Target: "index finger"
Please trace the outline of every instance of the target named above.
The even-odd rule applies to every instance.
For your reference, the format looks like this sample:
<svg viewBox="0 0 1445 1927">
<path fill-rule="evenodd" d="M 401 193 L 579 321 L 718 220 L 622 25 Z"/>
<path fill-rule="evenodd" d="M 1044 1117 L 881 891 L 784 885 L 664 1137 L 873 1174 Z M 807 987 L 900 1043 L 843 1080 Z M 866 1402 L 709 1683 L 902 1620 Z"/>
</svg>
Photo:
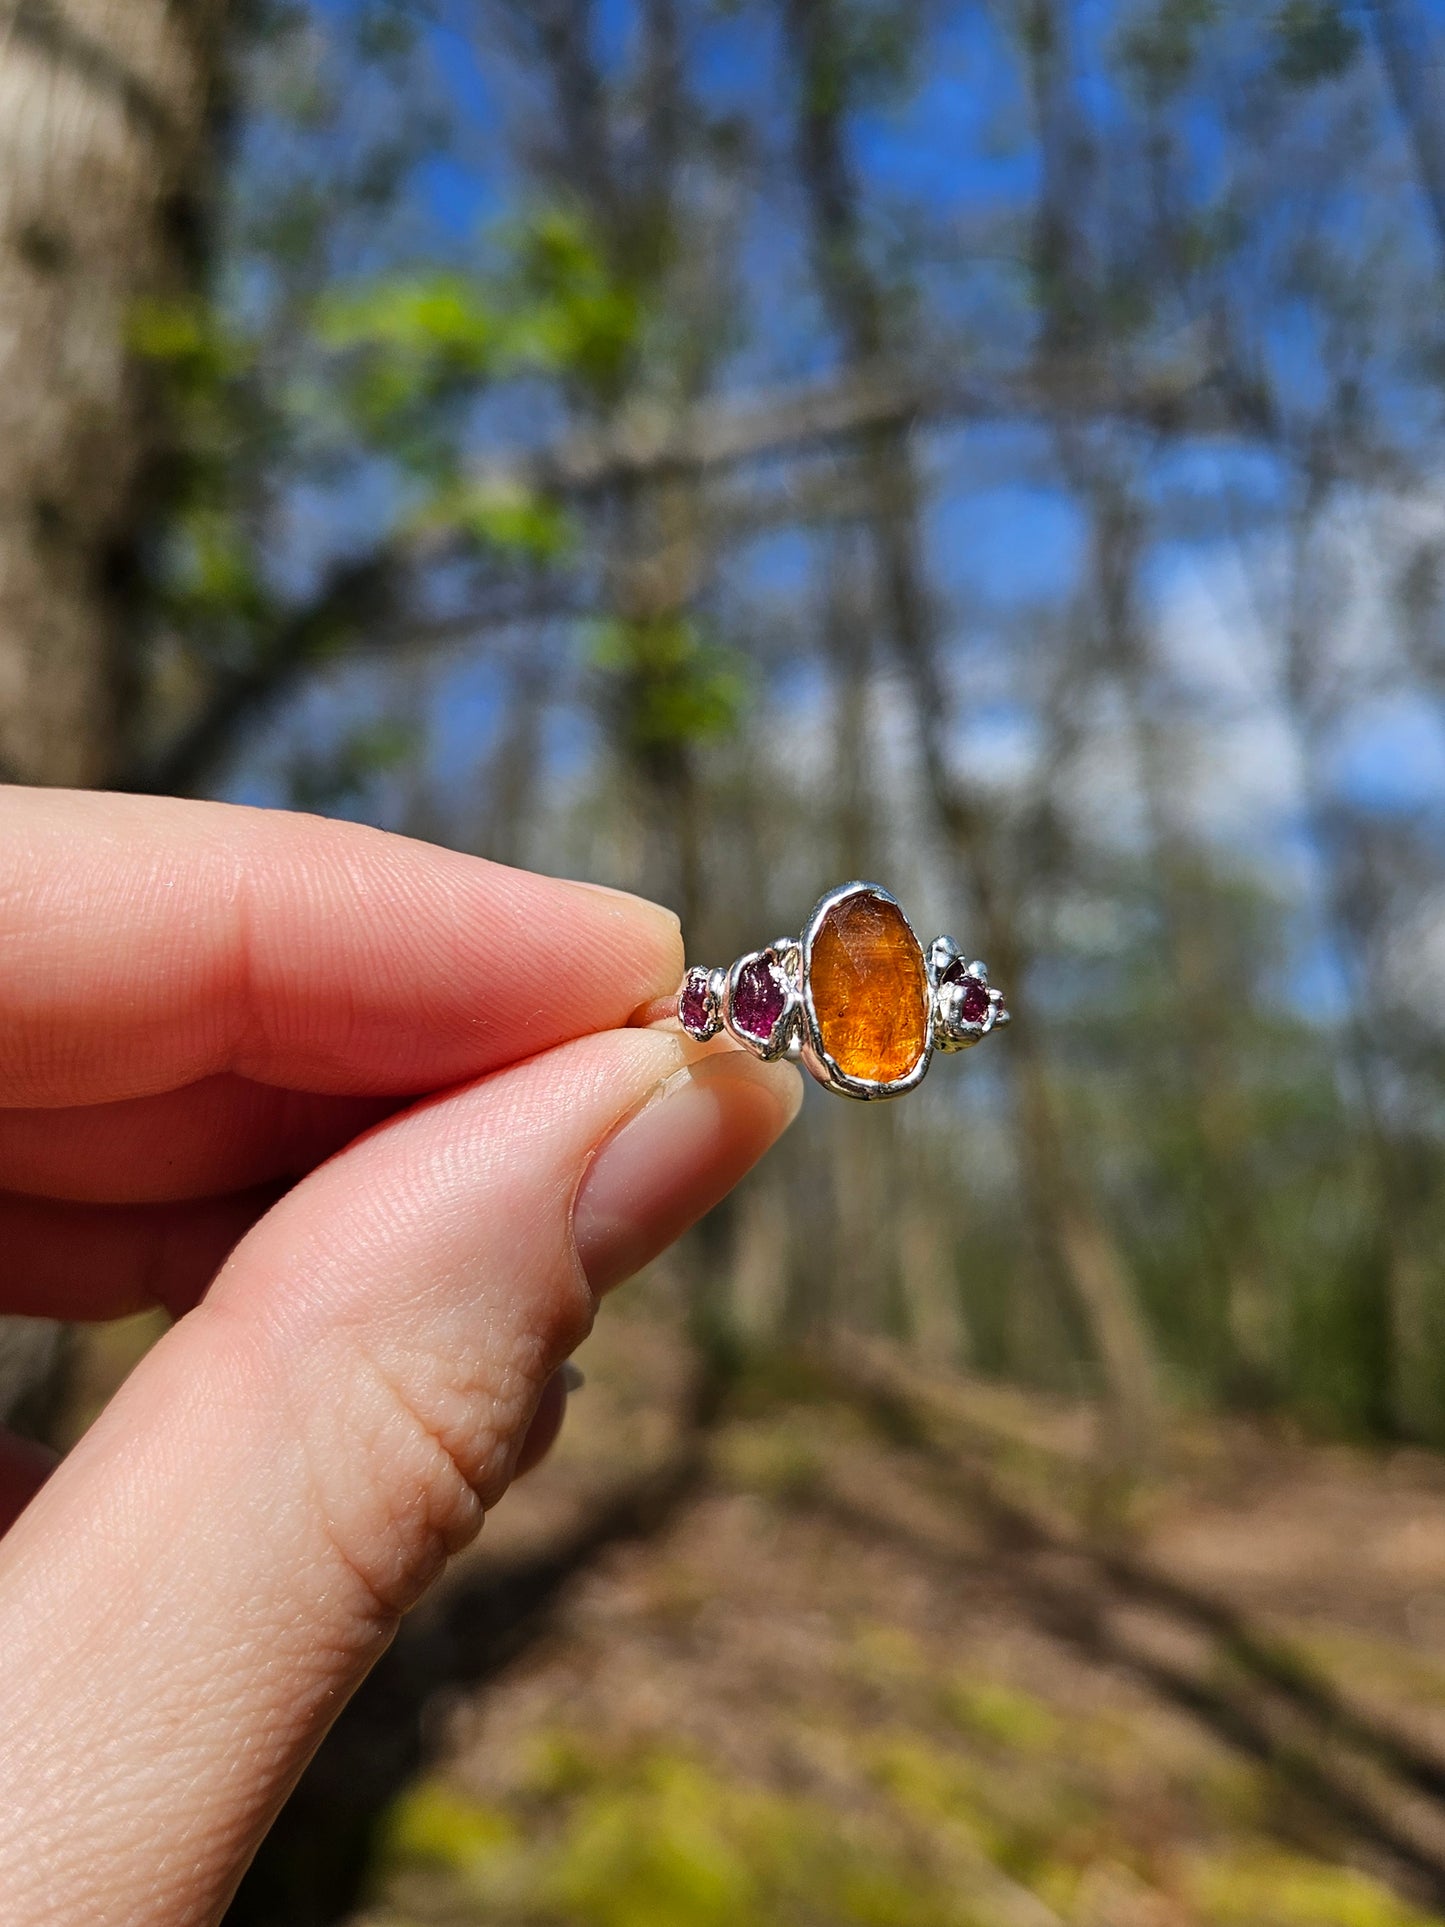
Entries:
<svg viewBox="0 0 1445 1927">
<path fill-rule="evenodd" d="M 14 788 L 0 793 L 0 1106 L 74 1105 L 148 1095 L 223 1071 L 314 1092 L 411 1095 L 462 1081 L 570 1038 L 625 1023 L 632 1012 L 681 977 L 679 925 L 670 912 L 623 893 L 551 879 L 353 824 L 233 805 Z"/>
</svg>

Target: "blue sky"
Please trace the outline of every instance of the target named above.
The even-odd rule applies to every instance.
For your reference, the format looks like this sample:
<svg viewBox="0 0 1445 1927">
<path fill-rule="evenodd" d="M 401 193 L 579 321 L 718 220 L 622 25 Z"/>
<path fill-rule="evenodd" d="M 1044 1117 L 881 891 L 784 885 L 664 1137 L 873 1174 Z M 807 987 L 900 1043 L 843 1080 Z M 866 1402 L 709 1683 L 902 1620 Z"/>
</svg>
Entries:
<svg viewBox="0 0 1445 1927">
<path fill-rule="evenodd" d="M 1016 65 L 986 8 L 942 7 L 913 86 L 858 118 L 854 154 L 881 229 L 914 234 L 918 277 L 941 327 L 956 328 L 968 365 L 1005 367 L 1023 345 L 1030 317 L 1014 219 L 1030 206 L 1040 167 Z M 964 689 L 958 753 L 985 768 L 1027 759 L 1031 716 L 1024 638 L 1038 621 L 1067 626 L 1087 555 L 1087 524 L 1056 470 L 1047 436 L 1019 420 L 950 429 L 930 438 L 925 453 L 938 485 L 927 525 L 932 574 Z M 1284 505 L 1279 463 L 1245 447 L 1195 442 L 1146 467 L 1148 498 L 1159 511 L 1187 508 L 1196 532 L 1157 543 L 1145 574 L 1146 596 L 1204 716 L 1222 634 L 1199 583 L 1230 576 L 1219 529 L 1203 528 L 1215 506 L 1244 517 L 1257 554 L 1268 554 L 1271 527 Z M 428 160 L 412 182 L 413 246 L 466 259 L 482 233 L 517 206 L 520 176 L 507 142 L 519 107 L 515 89 L 444 16 L 427 41 L 429 76 L 460 130 L 454 152 Z M 796 207 L 772 194 L 752 207 L 744 255 L 750 328 L 723 383 L 742 389 L 827 365 L 835 354 L 809 291 L 806 243 Z M 1445 811 L 1445 728 L 1428 698 L 1382 691 L 1361 702 L 1328 756 L 1329 779 L 1357 806 L 1392 815 Z M 1204 735 L 1215 790 L 1262 799 L 1210 831 L 1298 883 L 1309 864 L 1308 838 L 1280 771 L 1282 731 L 1261 712 Z M 695 11 L 698 90 L 711 110 L 748 112 L 764 148 L 781 153 L 786 133 L 777 105 L 777 46 L 758 6 Z M 416 699 L 428 723 L 434 776 L 463 790 L 503 726 L 499 666 L 489 655 L 464 652 L 427 672 Z M 820 614 L 817 547 L 793 535 L 727 553 L 718 566 L 718 605 L 727 620 L 784 612 L 807 633 Z M 366 668 L 325 682 L 236 778 L 236 793 L 273 800 L 282 792 L 276 751 L 388 706 L 387 682 Z M 1420 221 L 1408 182 L 1385 203 L 1375 178 L 1323 179 L 1324 233 L 1345 259 L 1366 259 L 1377 229 Z M 1317 398 L 1317 343 L 1308 313 L 1284 300 L 1268 315 L 1259 334 L 1282 392 L 1304 411 Z M 1173 128 L 1189 155 L 1192 188 L 1212 193 L 1233 162 L 1223 122 L 1232 103 L 1206 93 L 1178 101 Z M 1124 109 L 1103 62 L 1125 10 L 1092 0 L 1081 9 L 1082 96 L 1107 122 Z M 570 704 L 549 738 L 560 772 L 575 775 L 598 740 L 584 705 Z M 1290 162 L 1310 190 L 1310 144 L 1328 124 L 1329 100 L 1305 114 Z M 600 37 L 618 57 L 633 17 L 628 0 L 603 0 Z M 1386 392 L 1383 411 L 1405 432 L 1414 427 L 1408 386 Z M 1304 947 L 1297 982 L 1318 986 L 1320 960 Z M 1136 186 L 1126 172 L 1105 189 L 1124 208 Z M 1438 271 L 1421 228 L 1421 287 Z M 355 15 L 351 0 L 324 0 L 333 22 Z M 1433 415 L 1419 417 L 1421 442 L 1434 432 L 1439 400 L 1431 389 Z M 1267 656 L 1268 635 L 1235 643 Z M 385 790 L 367 806 L 387 812 Z"/>
</svg>

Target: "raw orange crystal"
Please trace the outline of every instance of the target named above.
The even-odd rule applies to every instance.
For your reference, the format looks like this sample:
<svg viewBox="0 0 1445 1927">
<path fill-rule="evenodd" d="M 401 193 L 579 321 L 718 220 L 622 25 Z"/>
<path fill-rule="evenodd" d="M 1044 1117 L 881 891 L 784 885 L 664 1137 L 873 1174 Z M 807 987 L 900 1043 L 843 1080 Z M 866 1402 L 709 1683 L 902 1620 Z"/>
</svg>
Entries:
<svg viewBox="0 0 1445 1927">
<path fill-rule="evenodd" d="M 922 950 L 897 904 L 870 891 L 860 891 L 839 901 L 827 911 L 811 945 L 809 979 L 819 1035 L 825 1051 L 847 1076 L 888 1084 L 906 1078 L 919 1062 L 928 1041 L 929 988 Z"/>
</svg>

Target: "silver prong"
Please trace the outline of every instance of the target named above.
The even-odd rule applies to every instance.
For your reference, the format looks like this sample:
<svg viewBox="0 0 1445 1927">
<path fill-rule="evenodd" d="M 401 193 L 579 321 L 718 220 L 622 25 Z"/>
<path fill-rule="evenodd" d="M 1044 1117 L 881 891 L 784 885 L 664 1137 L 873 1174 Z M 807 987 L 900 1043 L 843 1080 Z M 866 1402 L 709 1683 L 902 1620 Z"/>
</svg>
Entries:
<svg viewBox="0 0 1445 1927">
<path fill-rule="evenodd" d="M 947 967 L 960 955 L 959 945 L 949 936 L 944 935 L 935 938 L 930 946 L 928 956 L 928 966 L 931 977 L 936 981 Z"/>
<path fill-rule="evenodd" d="M 835 1094 L 867 1101 L 896 1097 L 918 1086 L 935 1052 L 958 1052 L 975 1046 L 988 1031 L 1011 1021 L 1000 992 L 989 986 L 987 967 L 981 959 L 965 963 L 959 944 L 949 935 L 938 935 L 921 955 L 927 978 L 927 1030 L 917 1059 L 905 1075 L 881 1082 L 848 1070 L 830 1055 L 827 1040 L 831 1015 L 816 1008 L 809 964 L 826 922 L 861 894 L 890 905 L 914 946 L 918 940 L 895 898 L 879 885 L 854 880 L 829 891 L 817 903 L 800 936 L 775 938 L 771 943 L 707 974 L 708 990 L 718 1002 L 721 1026 L 755 1058 L 800 1061 L 815 1079 Z M 769 1035 L 763 1039 L 738 1027 L 735 999 L 746 973 L 750 995 L 743 1008 L 754 1023 L 771 1009 L 779 1012 Z M 782 1007 L 752 974 L 764 961 L 780 983 Z M 981 1014 L 965 1019 L 964 1004 Z M 988 1000 L 980 1008 L 980 987 Z"/>
</svg>

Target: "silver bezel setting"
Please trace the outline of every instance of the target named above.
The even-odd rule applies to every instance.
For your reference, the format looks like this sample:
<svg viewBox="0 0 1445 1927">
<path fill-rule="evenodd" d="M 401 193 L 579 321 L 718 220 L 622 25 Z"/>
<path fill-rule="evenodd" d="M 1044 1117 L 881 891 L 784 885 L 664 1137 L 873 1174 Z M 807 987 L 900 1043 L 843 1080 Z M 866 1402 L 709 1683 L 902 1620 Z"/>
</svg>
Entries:
<svg viewBox="0 0 1445 1927">
<path fill-rule="evenodd" d="M 987 965 L 978 958 L 969 963 L 959 977 L 944 982 L 945 975 L 962 954 L 950 937 L 936 939 L 930 949 L 928 960 L 933 999 L 932 1028 L 935 1047 L 946 1054 L 971 1048 L 994 1029 L 1007 1025 L 1011 1018 L 1001 992 L 989 986 Z M 988 997 L 984 1016 L 975 1020 L 966 1019 L 961 1008 L 969 982 L 983 986 Z"/>
<path fill-rule="evenodd" d="M 722 1002 L 723 1022 L 730 1035 L 766 1062 L 786 1055 L 796 1026 L 800 998 L 796 972 L 788 972 L 784 951 L 797 948 L 788 939 L 745 954 L 736 960 L 726 974 L 726 985 Z M 743 971 L 759 961 L 766 963 L 774 972 L 783 990 L 782 1010 L 768 1038 L 763 1040 L 738 1025 L 734 1014 L 734 1000 L 738 983 Z"/>
<path fill-rule="evenodd" d="M 835 1094 L 866 1102 L 894 1098 L 915 1089 L 927 1073 L 934 1052 L 951 1053 L 967 1049 L 1011 1019 L 1001 992 L 989 986 L 986 965 L 975 959 L 951 983 L 942 981 L 963 955 L 952 937 L 939 936 L 925 949 L 893 893 L 876 884 L 855 879 L 828 892 L 817 902 L 800 939 L 781 937 L 768 946 L 743 954 L 730 967 L 707 970 L 695 965 L 687 972 L 676 1006 L 679 1022 L 686 985 L 703 976 L 712 999 L 712 1014 L 706 1029 L 683 1028 L 702 1042 L 724 1030 L 752 1054 L 769 1061 L 786 1056 L 803 1062 L 816 1080 Z M 839 904 L 859 894 L 875 896 L 895 908 L 922 956 L 927 984 L 928 1004 L 926 1042 L 917 1062 L 904 1078 L 883 1082 L 855 1077 L 843 1071 L 825 1048 L 812 994 L 811 969 L 814 942 L 827 916 Z M 757 961 L 766 961 L 777 973 L 784 989 L 783 1008 L 769 1038 L 760 1039 L 737 1025 L 733 1012 L 734 994 L 742 971 Z M 968 984 L 983 984 L 989 998 L 984 1016 L 966 1021 L 961 1011 Z"/>
<path fill-rule="evenodd" d="M 700 1041 L 709 1041 L 723 1031 L 722 986 L 720 980 L 723 973 L 708 970 L 701 966 L 692 966 L 686 971 L 678 999 L 678 1019 L 682 1023 L 682 1008 L 690 985 L 695 982 L 701 983 L 709 999 L 709 1016 L 705 1026 L 695 1027 L 683 1023 L 689 1035 Z"/>
<path fill-rule="evenodd" d="M 917 1087 L 927 1073 L 933 1050 L 932 1008 L 934 984 L 921 943 L 896 898 L 880 886 L 856 880 L 829 891 L 814 908 L 803 933 L 801 970 L 804 1029 L 801 1058 L 815 1078 L 835 1093 L 865 1102 L 900 1096 Z M 874 896 L 894 906 L 918 949 L 928 977 L 930 1007 L 925 1046 L 916 1064 L 904 1078 L 886 1082 L 859 1078 L 843 1071 L 825 1048 L 812 994 L 811 967 L 813 946 L 818 933 L 832 908 L 861 893 Z"/>
</svg>

